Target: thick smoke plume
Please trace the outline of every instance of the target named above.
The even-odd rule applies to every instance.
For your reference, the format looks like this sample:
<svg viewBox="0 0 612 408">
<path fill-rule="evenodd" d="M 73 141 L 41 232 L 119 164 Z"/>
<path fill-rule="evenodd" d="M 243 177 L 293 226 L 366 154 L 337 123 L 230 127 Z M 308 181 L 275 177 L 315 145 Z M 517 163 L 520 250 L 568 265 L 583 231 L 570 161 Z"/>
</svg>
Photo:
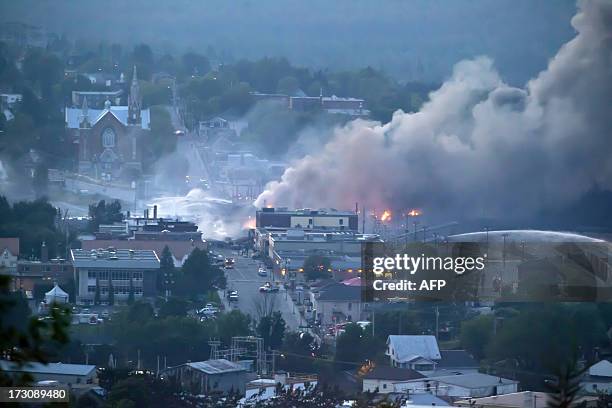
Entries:
<svg viewBox="0 0 612 408">
<path fill-rule="evenodd" d="M 391 121 L 384 125 L 363 121 L 355 121 L 337 131 L 333 139 L 320 151 L 295 162 L 284 174 L 280 182 L 271 183 L 256 201 L 255 205 L 352 208 L 357 201 L 371 209 L 423 207 L 431 214 L 475 216 L 526 216 L 567 206 L 595 186 L 606 190 L 612 186 L 612 2 L 606 0 L 579 1 L 579 12 L 571 21 L 578 34 L 560 49 L 547 68 L 522 89 L 506 85 L 493 67 L 492 61 L 484 57 L 458 63 L 450 79 L 430 95 L 430 99 L 417 113 L 396 112 Z"/>
</svg>

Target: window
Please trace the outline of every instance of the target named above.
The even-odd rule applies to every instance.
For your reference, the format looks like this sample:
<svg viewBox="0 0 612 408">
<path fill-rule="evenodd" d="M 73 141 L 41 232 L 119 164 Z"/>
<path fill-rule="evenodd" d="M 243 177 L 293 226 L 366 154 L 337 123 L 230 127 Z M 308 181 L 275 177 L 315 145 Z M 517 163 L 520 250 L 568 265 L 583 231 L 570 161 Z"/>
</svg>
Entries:
<svg viewBox="0 0 612 408">
<path fill-rule="evenodd" d="M 115 146 L 115 133 L 113 129 L 111 128 L 106 128 L 103 132 L 102 136 L 103 140 L 103 146 L 106 148 L 110 148 Z"/>
</svg>

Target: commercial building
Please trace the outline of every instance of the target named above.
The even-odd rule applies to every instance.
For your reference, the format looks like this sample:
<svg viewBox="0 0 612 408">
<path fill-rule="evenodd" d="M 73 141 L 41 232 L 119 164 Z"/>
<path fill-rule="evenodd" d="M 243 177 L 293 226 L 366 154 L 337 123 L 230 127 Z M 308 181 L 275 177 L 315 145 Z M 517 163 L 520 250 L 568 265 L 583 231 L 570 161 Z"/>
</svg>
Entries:
<svg viewBox="0 0 612 408">
<path fill-rule="evenodd" d="M 351 211 L 340 211 L 333 209 L 321 209 L 317 210 L 307 209 L 301 209 L 291 210 L 282 208 L 263 208 L 256 212 L 256 228 L 266 228 L 268 227 L 289 229 L 294 228 L 300 228 L 314 230 L 318 229 L 341 230 L 358 231 L 358 213 Z"/>
<path fill-rule="evenodd" d="M 99 289 L 101 302 L 110 301 L 109 293 L 113 293 L 113 302 L 126 302 L 132 291 L 135 299 L 146 297 L 152 297 L 156 295 L 156 278 L 161 264 L 155 251 L 149 250 L 139 250 L 108 248 L 100 250 L 93 250 L 75 249 L 71 250 L 72 261 L 76 277 L 77 304 L 93 304 L 95 297 L 95 293 Z"/>
<path fill-rule="evenodd" d="M 167 368 L 163 372 L 164 377 L 172 379 L 178 383 L 182 389 L 194 394 L 207 394 L 211 392 L 217 392 L 228 393 L 233 392 L 241 395 L 245 395 L 246 375 L 247 371 L 244 366 L 224 359 L 218 359 L 198 362 L 193 362 L 187 363 L 174 367 Z"/>
</svg>

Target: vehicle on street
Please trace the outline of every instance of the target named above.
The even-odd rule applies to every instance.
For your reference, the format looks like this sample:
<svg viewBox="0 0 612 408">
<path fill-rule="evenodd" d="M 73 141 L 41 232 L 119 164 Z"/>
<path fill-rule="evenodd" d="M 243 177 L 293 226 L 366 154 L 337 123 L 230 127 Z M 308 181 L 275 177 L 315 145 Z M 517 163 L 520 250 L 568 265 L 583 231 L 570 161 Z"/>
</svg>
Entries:
<svg viewBox="0 0 612 408">
<path fill-rule="evenodd" d="M 264 285 L 259 288 L 259 291 L 263 293 L 274 293 L 279 292 L 279 288 L 277 285 L 273 285 L 269 282 L 266 282 Z"/>
<path fill-rule="evenodd" d="M 268 271 L 264 268 L 263 267 L 259 267 L 258 271 L 258 275 L 264 277 L 268 275 Z"/>
<path fill-rule="evenodd" d="M 239 298 L 238 292 L 234 290 L 232 291 L 230 291 L 228 295 L 228 300 L 231 302 L 237 302 Z"/>
</svg>

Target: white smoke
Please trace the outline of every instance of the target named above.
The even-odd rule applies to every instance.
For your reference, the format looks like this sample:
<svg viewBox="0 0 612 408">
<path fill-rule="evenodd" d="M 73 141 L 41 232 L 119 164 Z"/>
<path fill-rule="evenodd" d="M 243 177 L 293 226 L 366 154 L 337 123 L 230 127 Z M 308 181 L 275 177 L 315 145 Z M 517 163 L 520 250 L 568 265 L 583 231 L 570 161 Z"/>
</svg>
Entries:
<svg viewBox="0 0 612 408">
<path fill-rule="evenodd" d="M 196 188 L 184 196 L 165 196 L 153 200 L 151 204 L 158 205 L 158 216 L 166 218 L 179 218 L 195 222 L 207 238 L 221 240 L 227 237 L 240 237 L 246 235 L 245 222 L 253 211 L 249 208 L 236 209 L 232 207 L 232 201 L 216 198 L 202 189 Z"/>
<path fill-rule="evenodd" d="M 284 174 L 281 181 L 270 183 L 256 201 L 256 207 L 265 203 L 277 206 L 353 208 L 355 202 L 364 203 L 369 209 L 424 207 L 429 213 L 498 216 L 505 214 L 528 215 L 565 206 L 593 187 L 612 188 L 612 24 L 612 3 L 608 0 L 579 1 L 579 12 L 571 21 L 578 35 L 560 49 L 547 68 L 522 89 L 506 85 L 495 70 L 492 61 L 485 57 L 457 63 L 452 75 L 418 112 L 410 114 L 398 110 L 388 124 L 357 120 L 338 130 L 332 140 L 321 150 L 294 163 Z"/>
</svg>

